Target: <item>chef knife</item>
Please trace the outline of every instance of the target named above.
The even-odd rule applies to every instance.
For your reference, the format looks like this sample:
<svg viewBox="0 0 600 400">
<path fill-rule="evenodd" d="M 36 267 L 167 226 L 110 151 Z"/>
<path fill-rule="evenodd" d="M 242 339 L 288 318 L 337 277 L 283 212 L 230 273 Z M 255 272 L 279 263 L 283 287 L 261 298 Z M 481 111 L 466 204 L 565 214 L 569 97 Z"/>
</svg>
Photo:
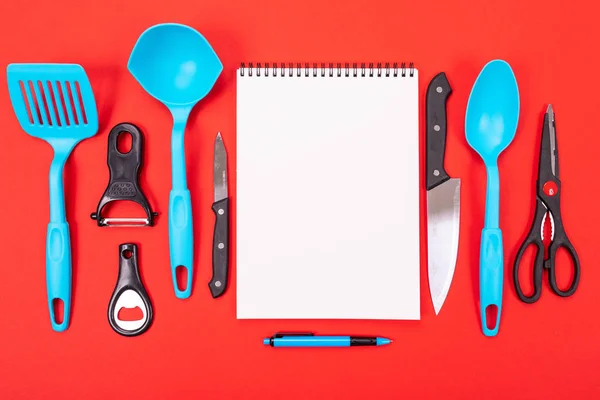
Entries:
<svg viewBox="0 0 600 400">
<path fill-rule="evenodd" d="M 214 202 L 211 208 L 215 214 L 215 225 L 214 229 L 212 259 L 213 275 L 209 283 L 209 287 L 213 298 L 221 296 L 225 291 L 227 286 L 228 276 L 229 230 L 229 216 L 227 178 L 227 155 L 220 132 L 216 136 L 214 147 Z"/>
<path fill-rule="evenodd" d="M 430 292 L 436 315 L 440 312 L 448 293 L 453 277 L 456 263 L 459 239 L 460 205 L 460 179 L 450 177 L 445 170 L 444 163 L 447 124 L 446 115 L 446 102 L 452 90 L 444 72 L 435 76 L 429 84 L 426 96 L 426 129 L 427 141 L 426 170 L 428 245 L 428 273 Z"/>
</svg>

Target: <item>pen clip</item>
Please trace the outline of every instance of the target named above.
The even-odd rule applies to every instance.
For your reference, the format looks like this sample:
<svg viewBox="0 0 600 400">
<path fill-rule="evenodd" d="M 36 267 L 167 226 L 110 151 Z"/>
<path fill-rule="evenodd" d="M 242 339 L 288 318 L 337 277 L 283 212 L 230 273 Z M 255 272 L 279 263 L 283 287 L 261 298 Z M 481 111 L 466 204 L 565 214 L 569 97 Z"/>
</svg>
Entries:
<svg viewBox="0 0 600 400">
<path fill-rule="evenodd" d="M 314 336 L 314 333 L 310 332 L 288 332 L 290 333 L 284 332 L 278 332 L 273 335 L 273 338 L 280 338 L 292 336 Z"/>
</svg>

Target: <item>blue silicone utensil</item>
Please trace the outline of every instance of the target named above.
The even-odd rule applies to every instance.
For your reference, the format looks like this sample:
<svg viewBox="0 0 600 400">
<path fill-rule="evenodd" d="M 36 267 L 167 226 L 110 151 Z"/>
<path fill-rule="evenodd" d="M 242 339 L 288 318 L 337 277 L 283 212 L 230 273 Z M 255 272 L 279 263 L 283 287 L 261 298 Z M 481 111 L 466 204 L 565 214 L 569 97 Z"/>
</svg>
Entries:
<svg viewBox="0 0 600 400">
<path fill-rule="evenodd" d="M 504 262 L 503 255 L 502 232 L 499 225 L 499 211 L 500 189 L 498 162 L 499 155 L 512 141 L 515 135 L 518 123 L 520 104 L 519 93 L 516 78 L 509 64 L 502 60 L 492 60 L 482 69 L 472 89 L 467 106 L 465 122 L 466 138 L 470 146 L 480 155 L 487 169 L 487 184 L 485 216 L 485 222 L 481 237 L 480 258 L 480 303 L 482 330 L 486 336 L 495 336 L 498 332 L 502 305 L 503 275 Z M 487 315 L 488 307 L 497 307 L 496 320 L 493 325 L 488 324 Z"/>
<path fill-rule="evenodd" d="M 83 68 L 75 64 L 10 64 L 7 68 L 7 79 L 10 97 L 14 111 L 23 130 L 30 135 L 44 140 L 52 146 L 55 154 L 50 167 L 49 181 L 50 199 L 50 222 L 47 229 L 46 250 L 46 274 L 48 303 L 52 328 L 56 331 L 63 331 L 68 328 L 70 320 L 72 274 L 69 226 L 66 219 L 64 198 L 63 173 L 65 163 L 73 149 L 80 141 L 95 135 L 98 130 L 98 119 L 96 105 L 91 85 Z M 63 319 L 60 323 L 55 314 L 59 299 L 63 304 Z"/>
<path fill-rule="evenodd" d="M 147 92 L 166 106 L 171 112 L 174 124 L 172 134 L 171 150 L 172 154 L 172 186 L 169 205 L 169 227 L 170 261 L 175 294 L 179 298 L 186 298 L 191 295 L 192 285 L 193 241 L 191 198 L 187 187 L 184 142 L 184 133 L 189 115 L 193 107 L 210 92 L 223 68 L 219 59 L 207 40 L 195 29 L 181 24 L 168 23 L 152 26 L 142 33 L 132 51 L 128 64 L 129 71 Z M 187 283 L 184 290 L 179 287 L 177 281 L 177 268 L 185 268 L 187 272 Z"/>
</svg>

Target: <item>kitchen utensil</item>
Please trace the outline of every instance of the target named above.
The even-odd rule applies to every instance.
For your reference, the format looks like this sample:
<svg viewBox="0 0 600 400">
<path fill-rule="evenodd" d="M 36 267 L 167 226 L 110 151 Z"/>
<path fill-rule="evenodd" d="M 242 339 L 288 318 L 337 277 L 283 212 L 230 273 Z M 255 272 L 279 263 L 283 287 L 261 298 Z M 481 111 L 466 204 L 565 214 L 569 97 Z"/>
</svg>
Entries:
<svg viewBox="0 0 600 400">
<path fill-rule="evenodd" d="M 206 96 L 212 88 L 222 70 L 221 62 L 206 39 L 196 29 L 180 24 L 168 23 L 156 25 L 147 29 L 139 38 L 131 54 L 128 64 L 129 71 L 147 92 L 165 105 L 171 112 L 174 123 L 171 145 L 172 159 L 172 186 L 169 203 L 169 224 L 170 258 L 175 294 L 178 298 L 188 298 L 192 289 L 193 239 L 191 199 L 187 186 L 184 144 L 184 133 L 189 114 L 196 103 Z M 177 268 L 184 268 L 187 273 L 186 288 L 179 288 L 177 281 Z"/>
<path fill-rule="evenodd" d="M 447 130 L 446 107 L 446 102 L 452 91 L 446 76 L 443 72 L 435 76 L 429 84 L 426 97 L 427 167 L 426 185 L 427 191 L 428 243 L 428 272 L 430 291 L 436 315 L 438 314 L 447 296 L 453 277 L 457 258 L 460 224 L 460 179 L 450 177 L 445 170 L 444 163 Z"/>
<path fill-rule="evenodd" d="M 559 178 L 559 169 L 555 122 L 555 117 L 552 105 L 548 105 L 544 119 L 540 151 L 538 175 L 536 186 L 536 207 L 534 220 L 530 232 L 518 251 L 513 270 L 513 279 L 518 297 L 525 303 L 533 303 L 537 301 L 541 294 L 543 270 L 547 269 L 551 289 L 558 295 L 562 297 L 571 296 L 576 291 L 580 278 L 580 262 L 575 249 L 567 237 L 563 224 L 560 210 L 561 182 Z M 519 268 L 522 256 L 530 245 L 535 245 L 537 249 L 533 271 L 533 283 L 534 291 L 531 296 L 526 296 L 523 292 L 519 280 Z M 570 285 L 567 290 L 563 291 L 557 286 L 555 263 L 557 250 L 561 247 L 565 248 L 573 261 L 573 277 Z M 550 217 L 551 229 L 551 236 L 547 259 L 545 258 L 544 237 L 544 224 L 548 216 Z"/>
<path fill-rule="evenodd" d="M 108 314 L 109 323 L 116 332 L 124 336 L 136 336 L 141 334 L 149 328 L 153 320 L 153 308 L 149 297 L 142 283 L 139 273 L 137 257 L 138 249 L 135 244 L 127 243 L 119 245 L 119 269 L 118 280 L 109 303 Z M 121 320 L 118 313 L 124 308 L 132 309 L 137 307 L 141 308 L 142 314 L 142 318 L 137 320 Z"/>
<path fill-rule="evenodd" d="M 213 270 L 213 275 L 209 285 L 210 290 L 213 298 L 221 296 L 226 289 L 228 280 L 229 222 L 228 211 L 229 213 L 228 200 L 227 175 L 227 153 L 220 133 L 218 133 L 215 140 L 214 149 L 214 163 L 213 167 L 214 183 L 214 201 L 212 208 L 215 214 L 215 223 L 213 241 L 213 254 L 212 258 Z"/>
<path fill-rule="evenodd" d="M 80 141 L 96 134 L 98 129 L 98 119 L 96 105 L 91 85 L 83 68 L 75 64 L 10 64 L 7 68 L 7 79 L 10 96 L 14 111 L 23 130 L 30 135 L 44 140 L 50 144 L 54 151 L 54 157 L 50 167 L 49 179 L 50 199 L 50 222 L 47 229 L 46 250 L 46 272 L 48 304 L 52 327 L 56 331 L 63 331 L 67 329 L 70 321 L 72 276 L 69 226 L 66 219 L 63 182 L 63 174 L 64 166 L 73 149 Z M 63 317 L 61 322 L 59 317 L 60 301 L 63 307 Z"/>
<path fill-rule="evenodd" d="M 136 227 L 153 226 L 154 218 L 158 213 L 152 211 L 147 199 L 141 190 L 138 180 L 143 157 L 143 136 L 138 127 L 129 123 L 120 123 L 111 130 L 108 137 L 108 149 L 107 162 L 110 174 L 108 185 L 98 205 L 96 212 L 91 214 L 91 218 L 97 221 L 98 226 L 121 227 Z M 146 213 L 146 218 L 103 218 L 102 211 L 107 204 L 116 201 L 131 201 L 140 205 Z M 126 153 L 121 153 L 118 148 L 118 139 L 120 135 L 131 135 L 131 149 Z"/>
<path fill-rule="evenodd" d="M 497 161 L 500 154 L 512 141 L 516 132 L 519 116 L 520 98 L 516 79 L 509 64 L 502 60 L 495 60 L 488 63 L 481 71 L 472 89 L 468 102 L 465 121 L 466 139 L 470 146 L 480 155 L 487 169 L 487 190 L 484 228 L 482 232 L 480 252 L 480 302 L 482 329 L 485 336 L 494 336 L 498 333 L 502 304 L 503 276 L 503 255 L 502 232 L 499 225 L 499 210 L 500 190 L 498 165 Z M 496 309 L 496 319 L 492 322 L 494 311 L 494 305 Z M 490 314 L 488 322 L 488 311 Z"/>
</svg>

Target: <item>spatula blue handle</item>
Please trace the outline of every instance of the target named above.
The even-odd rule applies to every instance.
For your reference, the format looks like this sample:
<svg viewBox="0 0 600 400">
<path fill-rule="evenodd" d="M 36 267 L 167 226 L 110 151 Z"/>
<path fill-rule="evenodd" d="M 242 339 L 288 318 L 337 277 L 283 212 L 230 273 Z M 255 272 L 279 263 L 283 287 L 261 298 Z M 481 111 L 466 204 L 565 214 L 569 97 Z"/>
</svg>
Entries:
<svg viewBox="0 0 600 400">
<path fill-rule="evenodd" d="M 67 154 L 56 150 L 55 157 L 51 164 L 49 180 L 50 198 L 50 222 L 47 229 L 46 250 L 46 275 L 48 303 L 52 327 L 56 331 L 65 331 L 69 325 L 70 317 L 72 274 L 70 237 L 69 228 L 66 218 L 64 198 L 63 177 L 64 164 L 70 152 L 69 148 Z M 58 300 L 63 302 L 63 318 L 59 324 L 56 313 L 58 305 L 53 304 Z"/>
<path fill-rule="evenodd" d="M 66 330 L 70 321 L 71 290 L 72 282 L 71 253 L 69 227 L 65 221 L 61 223 L 49 223 L 47 231 L 46 264 L 46 275 L 48 302 L 52 328 L 56 331 L 60 332 Z M 59 299 L 63 304 L 63 315 L 62 322 L 58 323 L 54 301 Z"/>
<path fill-rule="evenodd" d="M 502 232 L 499 226 L 499 205 L 500 191 L 498 167 L 489 165 L 487 169 L 487 187 L 485 221 L 485 225 L 482 232 L 480 252 L 480 304 L 482 328 L 484 335 L 489 336 L 494 336 L 498 333 L 502 306 L 503 276 L 503 253 Z M 488 314 L 486 310 L 491 306 L 497 307 L 496 321 L 488 321 Z"/>
<path fill-rule="evenodd" d="M 193 268 L 193 231 L 191 197 L 187 187 L 184 142 L 184 132 L 189 110 L 185 110 L 178 113 L 177 110 L 172 110 L 174 121 L 174 126 L 172 134 L 172 183 L 173 187 L 170 193 L 169 210 L 169 228 L 170 262 L 175 294 L 177 298 L 185 299 L 191 296 Z M 177 277 L 177 268 L 185 268 L 187 275 L 187 281 L 184 289 L 179 287 Z"/>
</svg>

